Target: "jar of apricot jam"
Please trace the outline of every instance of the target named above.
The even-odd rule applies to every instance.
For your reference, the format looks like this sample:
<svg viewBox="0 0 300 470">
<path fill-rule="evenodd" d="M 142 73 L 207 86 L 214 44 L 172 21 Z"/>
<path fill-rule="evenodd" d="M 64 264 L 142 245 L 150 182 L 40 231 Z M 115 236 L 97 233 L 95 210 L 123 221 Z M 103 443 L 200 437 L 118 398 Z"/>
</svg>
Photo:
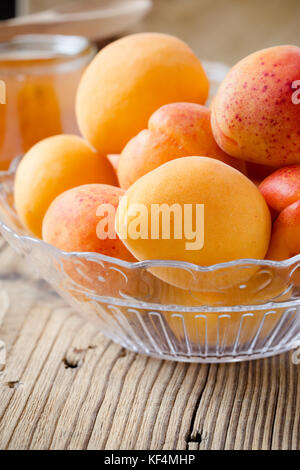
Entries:
<svg viewBox="0 0 300 470">
<path fill-rule="evenodd" d="M 96 49 L 87 39 L 77 36 L 47 35 L 22 35 L 0 44 L 0 78 L 3 92 L 5 87 L 5 103 L 0 105 L 0 171 L 8 168 L 11 160 L 16 156 L 26 152 L 30 147 L 43 138 L 62 133 L 78 133 L 75 117 L 75 96 L 78 83 L 84 69 L 95 54 Z"/>
</svg>

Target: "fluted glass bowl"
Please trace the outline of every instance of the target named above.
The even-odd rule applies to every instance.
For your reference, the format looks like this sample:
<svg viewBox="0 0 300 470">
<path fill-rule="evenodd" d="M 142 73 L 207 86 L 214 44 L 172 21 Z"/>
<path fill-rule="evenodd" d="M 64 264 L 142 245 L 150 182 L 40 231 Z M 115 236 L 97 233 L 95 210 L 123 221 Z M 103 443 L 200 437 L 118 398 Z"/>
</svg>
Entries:
<svg viewBox="0 0 300 470">
<path fill-rule="evenodd" d="M 13 205 L 13 185 L 18 158 L 7 172 L 0 172 L 0 230 L 3 236 L 21 255 L 25 256 L 43 278 L 49 282 L 79 313 L 92 322 L 107 336 L 128 349 L 154 357 L 187 362 L 227 362 L 261 358 L 280 353 L 300 346 L 300 255 L 282 262 L 263 260 L 240 260 L 208 267 L 202 267 L 178 261 L 155 260 L 130 263 L 95 253 L 65 253 L 26 233 L 19 222 Z M 176 288 L 158 279 L 150 271 L 153 266 L 157 269 L 168 267 L 178 274 L 182 272 L 189 276 L 190 291 Z M 204 64 L 212 82 L 212 94 L 226 71 L 226 67 L 220 64 Z M 233 286 L 230 279 L 235 279 Z"/>
</svg>

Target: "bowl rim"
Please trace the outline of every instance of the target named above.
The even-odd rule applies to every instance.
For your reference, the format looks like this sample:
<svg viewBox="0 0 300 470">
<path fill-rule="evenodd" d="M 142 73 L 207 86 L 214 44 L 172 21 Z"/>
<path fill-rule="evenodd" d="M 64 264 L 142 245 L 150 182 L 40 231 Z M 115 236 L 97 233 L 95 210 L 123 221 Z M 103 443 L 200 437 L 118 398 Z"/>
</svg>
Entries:
<svg viewBox="0 0 300 470">
<path fill-rule="evenodd" d="M 141 300 L 131 297 L 121 293 L 122 297 L 100 296 L 85 287 L 83 293 L 91 300 L 106 304 L 134 309 L 144 309 L 156 311 L 172 311 L 172 314 L 177 315 L 181 313 L 198 313 L 201 309 L 201 313 L 217 313 L 225 315 L 232 312 L 246 313 L 249 316 L 253 316 L 253 312 L 260 310 L 269 311 L 273 309 L 275 314 L 276 309 L 289 308 L 294 308 L 300 304 L 300 297 L 282 301 L 276 301 L 272 300 L 264 303 L 231 305 L 218 305 L 214 306 L 202 304 L 195 306 L 186 306 L 178 304 L 163 304 Z M 20 235 L 6 224 L 2 220 L 0 215 L 0 227 L 15 238 L 37 245 L 41 246 L 56 258 L 72 259 L 76 258 L 80 259 L 84 258 L 88 261 L 107 261 L 129 269 L 148 268 L 151 262 L 151 266 L 167 266 L 164 262 L 164 260 L 155 260 L 135 262 L 129 262 L 92 252 L 66 252 L 59 249 L 42 240 L 26 235 Z M 184 262 L 166 260 L 169 266 L 185 268 L 183 265 L 194 266 L 200 271 L 206 270 L 213 267 L 203 267 Z M 231 267 L 237 261 L 255 261 L 259 264 L 259 260 L 250 260 L 238 260 L 230 262 Z M 291 290 L 292 286 L 289 286 L 286 290 L 280 293 L 279 297 Z M 290 261 L 296 258 L 300 261 L 300 255 L 286 261 Z M 212 266 L 217 268 L 221 264 Z M 76 287 L 80 286 L 73 281 Z M 227 266 L 229 263 L 222 263 Z M 191 292 L 188 288 L 186 292 Z"/>
<path fill-rule="evenodd" d="M 2 219 L 0 214 L 0 224 L 5 230 L 19 239 L 43 246 L 54 254 L 64 257 L 65 259 L 76 258 L 86 258 L 87 261 L 106 261 L 128 269 L 147 269 L 155 267 L 162 267 L 181 268 L 190 271 L 205 273 L 232 267 L 249 268 L 252 266 L 279 268 L 279 269 L 291 267 L 296 263 L 300 262 L 300 254 L 286 260 L 278 261 L 262 259 L 253 259 L 249 258 L 239 259 L 207 266 L 203 266 L 188 262 L 178 260 L 158 259 L 153 259 L 138 261 L 127 261 L 117 258 L 112 257 L 96 252 L 83 251 L 83 252 L 78 251 L 66 252 L 32 235 L 27 235 L 19 234 L 5 223 Z"/>
</svg>

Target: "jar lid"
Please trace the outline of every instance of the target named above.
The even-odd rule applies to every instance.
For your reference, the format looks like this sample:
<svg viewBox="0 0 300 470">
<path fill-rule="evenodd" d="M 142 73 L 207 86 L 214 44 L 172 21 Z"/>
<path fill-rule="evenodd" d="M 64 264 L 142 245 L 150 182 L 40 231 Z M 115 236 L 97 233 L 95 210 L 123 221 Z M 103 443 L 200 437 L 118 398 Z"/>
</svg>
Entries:
<svg viewBox="0 0 300 470">
<path fill-rule="evenodd" d="M 96 49 L 87 38 L 79 36 L 40 34 L 31 34 L 29 35 L 19 35 L 7 41 L 0 43 L 0 69 L 8 71 L 14 68 L 26 67 L 35 68 L 36 66 L 40 67 L 63 64 L 77 60 L 91 60 L 95 53 Z"/>
</svg>

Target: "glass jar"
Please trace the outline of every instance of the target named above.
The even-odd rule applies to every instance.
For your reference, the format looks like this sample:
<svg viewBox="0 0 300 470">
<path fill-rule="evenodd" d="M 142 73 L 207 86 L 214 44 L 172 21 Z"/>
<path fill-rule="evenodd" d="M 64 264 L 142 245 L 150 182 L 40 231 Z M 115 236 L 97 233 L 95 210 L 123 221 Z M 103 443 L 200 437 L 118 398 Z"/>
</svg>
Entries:
<svg viewBox="0 0 300 470">
<path fill-rule="evenodd" d="M 96 49 L 87 39 L 77 36 L 49 35 L 19 35 L 11 40 L 0 44 L 0 80 L 6 91 L 5 104 L 0 104 L 0 170 L 6 170 L 14 157 L 27 151 L 30 147 L 43 138 L 62 133 L 78 133 L 75 115 L 75 96 L 78 83 L 84 69 L 96 53 Z"/>
</svg>

